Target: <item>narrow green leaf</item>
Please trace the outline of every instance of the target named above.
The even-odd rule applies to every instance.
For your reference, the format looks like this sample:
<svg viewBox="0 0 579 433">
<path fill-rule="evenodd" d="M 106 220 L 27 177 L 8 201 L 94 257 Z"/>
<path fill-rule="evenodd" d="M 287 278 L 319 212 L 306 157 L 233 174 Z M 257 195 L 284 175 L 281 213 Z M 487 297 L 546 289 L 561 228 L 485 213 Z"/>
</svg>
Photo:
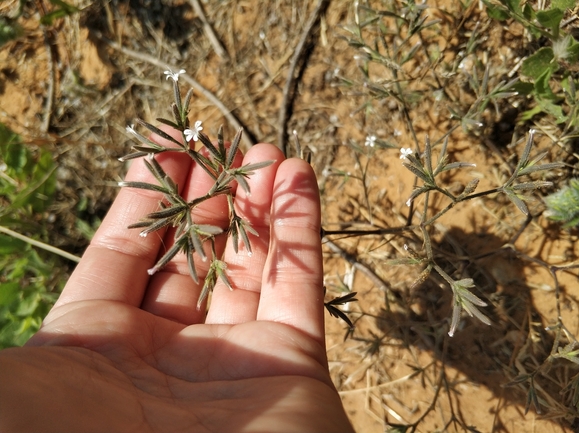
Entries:
<svg viewBox="0 0 579 433">
<path fill-rule="evenodd" d="M 548 187 L 552 186 L 554 184 L 552 182 L 546 181 L 534 181 L 530 182 L 526 182 L 514 185 L 512 188 L 514 190 L 534 190 L 539 188 Z"/>
<path fill-rule="evenodd" d="M 224 232 L 225 231 L 221 228 L 217 226 L 211 225 L 205 224 L 207 225 L 199 225 L 195 226 L 197 233 L 209 236 L 215 236 L 220 234 Z"/>
<path fill-rule="evenodd" d="M 188 207 L 186 206 L 180 206 L 170 207 L 157 212 L 149 213 L 146 218 L 153 219 L 158 219 L 172 217 L 177 215 L 182 214 L 188 211 Z"/>
<path fill-rule="evenodd" d="M 204 284 L 197 303 L 197 310 L 199 310 L 204 300 L 208 295 L 210 290 L 211 292 L 215 285 L 217 277 L 216 272 L 214 266 L 210 266 L 207 276 L 205 278 Z"/>
<path fill-rule="evenodd" d="M 425 158 L 425 170 L 429 175 L 431 178 L 434 177 L 433 171 L 432 160 L 432 150 L 429 137 L 427 134 L 426 139 L 424 156 Z"/>
<path fill-rule="evenodd" d="M 180 129 L 179 125 L 174 122 L 167 119 L 161 118 L 157 118 L 155 119 L 159 122 L 167 125 L 170 126 L 175 129 L 178 130 Z"/>
<path fill-rule="evenodd" d="M 159 259 L 155 266 L 147 271 L 149 275 L 153 275 L 169 263 L 169 261 L 179 253 L 187 244 L 182 241 L 186 241 L 186 239 L 181 238 Z"/>
<path fill-rule="evenodd" d="M 448 164 L 444 166 L 440 172 L 448 171 L 449 170 L 467 167 L 476 167 L 476 164 L 463 162 L 454 162 Z"/>
<path fill-rule="evenodd" d="M 185 116 L 186 117 L 189 111 L 189 107 L 191 99 L 193 95 L 193 88 L 192 88 L 187 92 L 183 105 L 183 113 Z"/>
<path fill-rule="evenodd" d="M 218 150 L 204 133 L 200 132 L 199 133 L 199 139 L 202 143 L 209 151 L 213 156 L 215 159 L 221 163 L 225 163 L 225 157 L 222 157 L 222 156 Z"/>
<path fill-rule="evenodd" d="M 528 165 L 528 160 L 531 148 L 534 138 L 535 130 L 531 129 L 529 132 L 526 144 L 522 154 L 516 167 L 514 172 L 517 176 L 519 174 L 521 169 Z"/>
<path fill-rule="evenodd" d="M 192 226 L 189 231 L 189 234 L 191 242 L 194 247 L 195 252 L 200 256 L 203 261 L 204 261 L 208 260 L 203 247 L 203 242 L 199 236 L 199 234 L 196 229 L 196 226 Z"/>
<path fill-rule="evenodd" d="M 179 85 L 177 80 L 173 80 L 173 86 L 175 103 L 179 116 L 176 116 L 175 120 L 179 122 L 181 122 L 183 117 L 187 117 L 183 115 L 183 111 L 181 97 Z"/>
<path fill-rule="evenodd" d="M 243 131 L 243 128 L 239 128 L 229 149 L 229 150 L 225 165 L 225 169 L 228 170 L 232 165 L 239 146 Z"/>
<path fill-rule="evenodd" d="M 529 211 L 527 206 L 512 190 L 506 189 L 507 190 L 503 190 L 506 194 L 510 201 L 514 203 L 525 216 L 529 215 Z"/>
<path fill-rule="evenodd" d="M 416 198 L 420 195 L 428 191 L 432 190 L 432 187 L 430 186 L 423 186 L 413 190 L 410 196 L 407 201 L 407 203 L 411 203 Z"/>
<path fill-rule="evenodd" d="M 145 238 L 148 234 L 153 232 L 164 228 L 172 224 L 172 219 L 168 218 L 166 219 L 161 219 L 151 223 L 145 230 L 141 231 L 140 236 Z M 138 223 L 129 226 L 128 228 L 136 228 L 138 227 Z"/>
<path fill-rule="evenodd" d="M 139 151 L 137 152 L 131 153 L 127 155 L 123 156 L 117 159 L 121 162 L 124 162 L 130 160 L 148 156 L 148 152 Z"/>
<path fill-rule="evenodd" d="M 239 226 L 239 232 L 244 243 L 245 247 L 249 254 L 250 255 L 252 255 L 252 251 L 251 244 L 244 225 L 242 224 L 244 223 L 240 223 Z"/>
<path fill-rule="evenodd" d="M 136 119 L 136 122 L 150 130 L 152 132 L 160 137 L 172 142 L 176 144 L 180 147 L 182 148 L 183 147 L 183 143 L 182 143 L 160 129 L 140 119 Z M 157 146 L 159 146 L 158 143 Z"/>
<path fill-rule="evenodd" d="M 218 130 L 217 138 L 219 150 L 219 152 L 221 156 L 226 155 L 225 142 L 224 143 L 223 132 L 223 127 L 221 124 Z"/>
<path fill-rule="evenodd" d="M 246 194 L 250 194 L 251 193 L 249 184 L 243 175 L 237 175 L 236 174 L 235 179 L 241 187 L 242 187 Z"/>
<path fill-rule="evenodd" d="M 404 166 L 414 174 L 425 182 L 425 184 L 433 186 L 432 183 L 431 179 L 422 171 L 418 168 L 413 165 L 403 162 L 403 166 Z"/>
<path fill-rule="evenodd" d="M 118 183 L 119 186 L 123 187 L 136 188 L 148 190 L 156 191 L 160 192 L 164 194 L 169 194 L 172 192 L 161 186 L 142 182 L 123 181 Z"/>
<path fill-rule="evenodd" d="M 144 163 L 148 169 L 154 176 L 160 184 L 164 185 L 164 180 L 167 176 L 167 175 L 162 167 L 155 158 L 148 158 L 144 160 Z"/>
<path fill-rule="evenodd" d="M 197 274 L 195 265 L 194 260 L 194 254 L 195 249 L 191 241 L 191 240 L 190 236 L 187 241 L 188 241 L 189 245 L 188 244 L 189 249 L 186 255 L 187 257 L 188 268 L 190 275 L 194 281 L 194 282 L 198 284 L 199 283 L 199 279 Z"/>
<path fill-rule="evenodd" d="M 238 171 L 236 172 L 243 173 L 249 175 L 253 174 L 254 171 L 269 166 L 275 162 L 274 160 L 266 160 L 268 161 L 263 161 L 255 163 L 249 164 L 247 164 L 235 170 Z"/>
</svg>

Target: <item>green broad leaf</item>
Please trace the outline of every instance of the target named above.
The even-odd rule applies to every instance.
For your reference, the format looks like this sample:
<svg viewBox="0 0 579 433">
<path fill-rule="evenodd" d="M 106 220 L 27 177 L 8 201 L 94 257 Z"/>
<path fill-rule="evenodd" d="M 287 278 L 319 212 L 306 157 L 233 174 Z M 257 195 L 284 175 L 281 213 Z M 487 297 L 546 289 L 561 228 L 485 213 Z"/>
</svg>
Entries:
<svg viewBox="0 0 579 433">
<path fill-rule="evenodd" d="M 489 0 L 483 0 L 483 2 L 487 8 L 487 13 L 489 17 L 496 20 L 501 21 L 507 20 L 511 15 L 507 9 L 504 6 L 491 3 Z"/>
<path fill-rule="evenodd" d="M 576 63 L 579 59 L 579 43 L 576 39 L 572 38 L 571 39 L 571 43 L 568 48 L 568 55 L 566 59 L 567 62 L 572 63 Z"/>
<path fill-rule="evenodd" d="M 7 306 L 17 299 L 21 289 L 20 283 L 16 281 L 7 282 L 0 285 L 0 306 Z"/>
<path fill-rule="evenodd" d="M 550 86 L 549 80 L 551 75 L 549 71 L 548 71 L 535 80 L 535 94 L 538 99 L 549 100 L 555 102 L 560 99 L 554 94 Z"/>
<path fill-rule="evenodd" d="M 551 115 L 555 118 L 557 124 L 560 124 L 566 122 L 568 118 L 564 113 L 561 105 L 557 105 L 550 101 L 542 99 L 538 101 L 538 106 L 541 110 L 541 111 Z"/>
<path fill-rule="evenodd" d="M 44 211 L 51 202 L 55 192 L 56 184 L 56 179 L 55 175 L 56 169 L 52 161 L 52 158 L 49 152 L 42 152 L 40 158 L 35 162 L 32 172 L 32 178 L 27 180 L 27 186 L 21 191 L 16 194 L 12 199 L 12 207 L 16 209 L 30 206 L 33 212 L 39 213 Z"/>
<path fill-rule="evenodd" d="M 20 326 L 16 329 L 15 333 L 17 337 L 15 342 L 19 345 L 23 345 L 27 341 L 38 331 L 40 327 L 42 322 L 42 318 L 33 316 L 29 316 L 20 322 Z"/>
<path fill-rule="evenodd" d="M 551 74 L 558 69 L 558 65 L 554 61 L 554 55 L 551 47 L 543 47 L 523 61 L 521 68 L 521 72 L 525 75 L 536 80 L 540 77 L 546 74 L 552 75 Z"/>
<path fill-rule="evenodd" d="M 538 105 L 533 108 L 522 113 L 521 117 L 521 121 L 527 121 L 533 118 L 534 116 L 543 112 L 541 107 Z"/>
<path fill-rule="evenodd" d="M 527 20 L 532 21 L 535 17 L 535 12 L 531 5 L 527 3 L 526 3 L 522 6 L 521 11 L 522 9 L 522 14 Z M 531 26 L 527 29 L 533 33 L 534 33 L 533 30 L 537 30 L 535 28 Z M 518 4 L 522 3 L 518 0 L 512 0 L 510 1 L 515 2 Z"/>
<path fill-rule="evenodd" d="M 537 12 L 536 14 L 536 18 L 541 25 L 551 30 L 553 35 L 555 38 L 558 36 L 560 23 L 565 13 L 560 9 L 556 8 L 551 9 Z"/>
<path fill-rule="evenodd" d="M 513 86 L 513 90 L 519 94 L 522 95 L 529 95 L 533 92 L 534 88 L 534 84 L 532 83 L 519 81 Z"/>
<path fill-rule="evenodd" d="M 552 8 L 555 8 L 563 10 L 573 8 L 576 4 L 576 0 L 552 0 L 551 3 Z"/>
<path fill-rule="evenodd" d="M 18 143 L 9 143 L 6 148 L 2 149 L 3 159 L 7 166 L 10 171 L 11 168 L 12 172 L 9 174 L 13 174 L 16 177 L 21 178 L 25 173 L 24 171 L 27 166 L 28 161 L 30 157 L 28 150 L 25 147 Z"/>
<path fill-rule="evenodd" d="M 15 238 L 11 236 L 0 234 L 0 256 L 21 252 L 25 249 L 27 244 L 23 241 Z"/>
<path fill-rule="evenodd" d="M 22 317 L 31 316 L 38 307 L 41 301 L 40 293 L 32 293 L 22 299 L 15 313 L 18 316 Z"/>
<path fill-rule="evenodd" d="M 501 4 L 502 3 L 511 11 L 517 14 L 521 15 L 522 13 L 521 5 L 519 0 L 501 0 Z"/>
</svg>

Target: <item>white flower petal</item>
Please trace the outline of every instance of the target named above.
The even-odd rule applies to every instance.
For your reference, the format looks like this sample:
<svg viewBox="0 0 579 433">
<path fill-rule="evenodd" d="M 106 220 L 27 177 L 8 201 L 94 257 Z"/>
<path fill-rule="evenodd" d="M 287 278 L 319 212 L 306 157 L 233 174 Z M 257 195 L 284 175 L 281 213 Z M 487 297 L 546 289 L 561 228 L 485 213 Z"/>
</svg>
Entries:
<svg viewBox="0 0 579 433">
<path fill-rule="evenodd" d="M 179 70 L 178 72 L 174 73 L 169 69 L 170 70 L 164 71 L 165 76 L 166 74 L 166 79 L 168 79 L 170 78 L 174 80 L 174 82 L 177 82 L 179 78 L 179 74 L 180 75 L 186 72 L 184 69 Z"/>
<path fill-rule="evenodd" d="M 368 147 L 374 147 L 375 145 L 376 139 L 377 139 L 375 135 L 370 135 L 366 137 L 365 146 Z"/>
<path fill-rule="evenodd" d="M 183 132 L 185 136 L 187 142 L 191 141 L 191 140 L 196 134 L 190 129 L 185 129 Z"/>
<path fill-rule="evenodd" d="M 410 148 L 401 148 L 400 151 L 401 152 L 400 159 L 406 159 L 407 157 L 408 156 L 413 153 L 412 149 Z"/>
</svg>

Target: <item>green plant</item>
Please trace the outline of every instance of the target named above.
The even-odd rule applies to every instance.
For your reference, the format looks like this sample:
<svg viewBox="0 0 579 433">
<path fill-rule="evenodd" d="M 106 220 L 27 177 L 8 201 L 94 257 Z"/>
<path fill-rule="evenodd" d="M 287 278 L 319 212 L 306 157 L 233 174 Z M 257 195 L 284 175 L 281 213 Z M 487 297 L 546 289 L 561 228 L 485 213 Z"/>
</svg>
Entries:
<svg viewBox="0 0 579 433">
<path fill-rule="evenodd" d="M 422 384 L 431 383 L 435 393 L 427 408 L 402 429 L 415 432 L 438 404 L 442 387 L 450 401 L 455 398 L 445 370 L 448 351 L 461 329 L 463 312 L 492 328 L 479 332 L 489 336 L 513 317 L 500 317 L 496 294 L 480 283 L 491 280 L 480 261 L 512 250 L 513 255 L 550 271 L 557 293 L 552 299 L 560 314 L 558 271 L 570 271 L 568 266 L 557 267 L 518 250 L 517 241 L 530 223 L 541 216 L 541 208 L 535 205 L 541 189 L 553 186 L 552 179 L 564 165 L 565 154 L 557 153 L 554 143 L 561 144 L 577 136 L 576 72 L 564 66 L 569 59 L 576 61 L 577 40 L 560 30 L 565 2 L 551 2 L 552 10 L 532 13 L 531 4 L 516 2 L 487 3 L 491 20 L 481 22 L 461 21 L 449 12 L 450 22 L 471 24 L 462 39 L 456 36 L 461 31 L 453 29 L 447 34 L 458 39 L 459 51 L 448 57 L 436 49 L 444 21 L 429 19 L 428 6 L 409 1 L 355 2 L 353 23 L 345 27 L 344 38 L 354 50 L 359 74 L 340 78 L 343 91 L 362 100 L 354 113 L 366 130 L 365 146 L 352 139 L 348 144 L 356 168 L 329 167 L 325 175 L 340 176 L 344 183 L 356 183 L 360 191 L 357 200 L 360 210 L 340 224 L 359 227 L 323 231 L 328 240 L 355 237 L 357 264 L 385 294 L 382 314 L 362 310 L 354 323 L 383 320 L 384 335 L 357 329 L 349 334 L 354 340 L 370 342 L 368 353 L 377 354 L 385 341 L 410 345 L 413 338 L 427 342 L 440 361 L 434 377 L 422 372 Z M 517 368 L 527 376 L 516 384 L 526 386 L 527 408 L 546 406 L 557 416 L 565 417 L 563 406 L 576 414 L 563 398 L 558 401 L 545 390 L 545 377 L 551 378 L 557 361 L 576 364 L 576 340 L 559 315 L 540 319 L 557 323 L 555 340 L 540 347 L 533 325 L 529 324 L 530 343 L 515 356 L 529 356 L 533 361 L 517 363 Z M 549 46 L 522 62 L 521 68 L 491 60 L 491 52 L 481 49 L 496 19 L 515 19 Z M 476 254 L 461 237 L 484 236 L 488 233 L 459 232 L 458 237 L 449 236 L 455 221 L 471 217 L 475 228 L 477 218 L 467 210 L 469 203 L 496 215 L 497 227 L 502 219 L 517 220 L 508 236 L 497 231 L 495 237 L 501 246 Z M 397 147 L 402 164 L 414 177 L 412 191 L 403 204 L 388 200 L 388 195 L 372 197 L 378 187 L 388 189 L 388 181 L 378 181 L 383 173 L 390 178 L 401 175 L 392 168 L 393 161 L 387 154 Z M 508 126 L 513 139 L 505 143 L 494 134 L 506 108 L 523 106 L 527 95 L 533 96 L 536 106 L 519 117 L 521 123 Z M 481 142 L 476 151 L 469 153 L 469 163 L 454 159 L 467 135 L 470 142 Z M 479 166 L 488 168 L 490 158 L 498 157 L 501 163 L 493 166 L 492 186 L 480 191 L 479 185 L 490 181 L 480 176 Z M 517 138 L 526 121 L 539 112 L 547 122 L 529 130 L 525 141 Z M 444 428 L 471 429 L 450 402 L 450 417 Z M 429 124 L 436 138 L 418 139 L 426 116 L 438 118 L 438 124 Z M 417 313 L 414 299 L 421 293 L 430 302 Z M 398 334 L 390 329 L 407 322 L 412 324 Z M 551 348 L 551 355 L 543 359 L 535 353 Z M 518 371 L 506 369 L 506 384 Z M 442 318 L 440 304 L 451 305 Z M 535 140 L 541 131 L 551 140 Z M 352 253 L 343 256 L 352 264 Z M 400 121 L 394 130 L 392 118 Z M 388 319 L 403 316 L 399 322 Z M 391 266 L 405 269 L 397 272 Z M 438 113 L 448 113 L 448 119 Z"/>
<path fill-rule="evenodd" d="M 31 243 L 47 248 L 41 241 L 47 238 L 47 233 L 43 231 L 41 222 L 42 216 L 48 208 L 55 194 L 55 165 L 49 151 L 40 148 L 33 152 L 24 144 L 19 136 L 0 124 L 0 279 L 0 347 L 4 347 L 23 344 L 39 327 L 44 317 L 50 309 L 62 287 L 61 274 L 58 270 L 62 268 L 56 257 L 36 251 Z"/>
<path fill-rule="evenodd" d="M 509 19 L 515 20 L 523 25 L 536 41 L 543 37 L 543 41 L 548 41 L 548 46 L 542 46 L 524 60 L 521 67 L 521 73 L 526 79 L 515 86 L 516 90 L 524 94 L 532 95 L 536 102 L 536 106 L 525 112 L 520 120 L 528 120 L 540 113 L 551 115 L 557 124 L 566 123 L 574 128 L 577 127 L 576 101 L 575 101 L 573 76 L 570 65 L 576 64 L 579 59 L 579 43 L 572 35 L 561 30 L 561 25 L 564 15 L 564 11 L 575 6 L 575 0 L 563 0 L 553 1 L 548 9 L 540 10 L 534 9 L 531 2 L 521 3 L 517 1 L 503 0 L 496 2 L 485 0 L 489 14 L 492 18 L 502 21 Z"/>
<path fill-rule="evenodd" d="M 79 12 L 79 9 L 72 5 L 67 3 L 62 0 L 49 0 L 55 7 L 53 10 L 47 13 L 41 17 L 41 23 L 47 25 L 51 25 L 55 20 L 69 16 L 75 13 Z"/>
<path fill-rule="evenodd" d="M 565 186 L 558 191 L 549 195 L 544 198 L 547 208 L 545 215 L 552 220 L 564 223 L 564 227 L 576 227 L 579 223 L 579 179 L 570 179 L 569 185 Z"/>
<path fill-rule="evenodd" d="M 474 287 L 473 280 L 459 275 L 458 279 L 453 278 L 437 264 L 431 245 L 431 236 L 427 228 L 460 203 L 485 196 L 504 194 L 525 216 L 530 214 L 524 193 L 553 185 L 551 181 L 535 180 L 521 181 L 525 176 L 562 167 L 562 163 L 537 164 L 547 155 L 548 151 L 542 152 L 530 159 L 530 155 L 535 131 L 531 129 L 519 162 L 500 186 L 482 192 L 474 193 L 480 180 L 475 178 L 463 187 L 461 194 L 455 194 L 439 180 L 447 171 L 477 166 L 468 162 L 449 162 L 448 146 L 450 134 L 460 126 L 466 131 L 482 127 L 482 116 L 489 104 L 516 96 L 516 92 L 509 92 L 515 82 L 500 82 L 491 88 L 488 66 L 481 81 L 474 68 L 474 73 L 465 73 L 476 99 L 465 108 L 452 104 L 447 105 L 452 118 L 460 120 L 444 136 L 432 144 L 428 137 L 423 150 L 417 141 L 411 120 L 407 118 L 407 125 L 415 140 L 416 152 L 409 148 L 400 148 L 400 157 L 404 166 L 417 177 L 415 187 L 405 204 L 412 209 L 417 198 L 424 195 L 422 212 L 418 223 L 395 228 L 376 228 L 365 232 L 344 230 L 326 231 L 326 235 L 349 234 L 357 236 L 412 232 L 417 233 L 424 247 L 425 254 L 421 255 L 405 244 L 405 250 L 413 257 L 406 259 L 394 259 L 386 262 L 397 265 L 426 265 L 414 287 L 427 278 L 431 270 L 435 270 L 450 287 L 453 294 L 453 312 L 448 335 L 453 335 L 459 322 L 460 312 L 464 311 L 489 325 L 489 319 L 477 309 L 487 305 L 468 289 Z M 355 24 L 346 28 L 348 44 L 366 55 L 360 68 L 364 81 L 363 88 L 370 89 L 368 96 L 376 101 L 395 97 L 404 107 L 404 112 L 410 111 L 415 99 L 400 84 L 404 64 L 411 59 L 417 49 L 411 47 L 411 37 L 437 24 L 422 16 L 423 8 L 409 1 L 406 8 L 399 9 L 405 16 L 397 13 L 360 6 L 355 19 Z M 393 20 L 401 27 L 397 34 L 404 35 L 401 40 L 391 44 L 396 47 L 393 51 L 384 42 L 390 34 L 387 26 L 381 21 L 386 18 Z M 378 150 L 395 147 L 369 134 L 365 142 L 370 161 Z M 430 195 L 435 193 L 444 197 L 450 202 L 440 210 L 432 212 Z M 390 78 L 377 78 L 368 71 L 373 63 L 388 71 L 385 75 Z M 377 42 L 371 43 L 366 40 L 369 27 L 375 32 Z M 365 173 L 357 178 L 362 181 L 368 203 Z M 436 165 L 434 161 L 433 149 L 440 146 Z M 356 153 L 364 152 L 363 147 L 354 146 Z M 354 81 L 346 80 L 347 87 L 351 87 Z M 377 44 L 382 41 L 382 48 Z"/>
<path fill-rule="evenodd" d="M 21 26 L 13 20 L 7 17 L 0 16 L 0 47 L 9 41 L 17 38 L 23 34 L 23 31 Z"/>
</svg>

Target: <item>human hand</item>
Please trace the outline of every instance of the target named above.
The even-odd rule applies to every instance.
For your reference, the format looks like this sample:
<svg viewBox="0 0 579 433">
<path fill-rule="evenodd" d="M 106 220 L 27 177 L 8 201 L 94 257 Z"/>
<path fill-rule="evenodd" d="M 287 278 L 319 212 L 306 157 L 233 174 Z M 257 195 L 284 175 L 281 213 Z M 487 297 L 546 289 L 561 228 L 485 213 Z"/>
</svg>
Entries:
<svg viewBox="0 0 579 433">
<path fill-rule="evenodd" d="M 190 279 L 185 256 L 179 256 L 152 277 L 147 274 L 164 245 L 169 248 L 173 233 L 154 232 L 145 238 L 125 227 L 158 208 L 159 196 L 147 190 L 123 188 L 40 331 L 24 347 L 0 351 L 0 431 L 94 431 L 99 432 L 136 431 L 263 432 L 352 431 L 329 375 L 325 354 L 319 196 L 315 177 L 310 167 L 302 160 L 284 160 L 282 153 L 273 145 L 259 144 L 249 150 L 242 164 L 275 159 L 275 164 L 259 170 L 249 180 L 251 196 L 239 188 L 235 200 L 237 212 L 250 222 L 260 237 L 250 236 L 253 253 L 251 257 L 242 248 L 237 255 L 225 235 L 215 243 L 224 252 L 233 292 L 219 282 L 215 287 L 207 314 L 196 305 L 208 264 L 196 259 L 200 281 L 197 285 Z M 202 195 L 210 188 L 210 179 L 200 168 L 191 165 L 190 159 L 177 154 L 164 154 L 157 156 L 167 173 L 181 186 L 185 198 Z M 227 227 L 228 213 L 224 196 L 212 198 L 194 211 L 197 222 Z M 141 161 L 133 162 L 126 179 L 155 183 Z"/>
</svg>

